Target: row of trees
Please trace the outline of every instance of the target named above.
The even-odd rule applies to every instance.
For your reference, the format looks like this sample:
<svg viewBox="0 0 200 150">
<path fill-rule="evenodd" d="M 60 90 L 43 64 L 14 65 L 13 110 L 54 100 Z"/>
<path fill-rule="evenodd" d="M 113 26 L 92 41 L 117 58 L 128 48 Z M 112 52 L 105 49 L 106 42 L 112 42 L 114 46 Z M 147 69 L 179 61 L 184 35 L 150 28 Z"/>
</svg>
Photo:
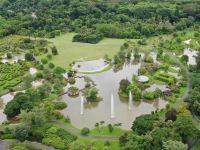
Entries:
<svg viewBox="0 0 200 150">
<path fill-rule="evenodd" d="M 102 37 L 121 38 L 139 38 L 145 36 L 157 35 L 163 33 L 171 33 L 175 30 L 181 30 L 189 27 L 195 23 L 195 20 L 198 20 L 200 15 L 199 2 L 193 1 L 181 2 L 177 0 L 169 1 L 152 1 L 148 2 L 144 0 L 140 1 L 130 1 L 126 0 L 113 3 L 109 3 L 104 0 L 95 1 L 87 0 L 82 1 L 80 0 L 71 1 L 67 0 L 49 1 L 44 0 L 38 1 L 27 1 L 19 0 L 14 2 L 11 0 L 4 0 L 0 2 L 0 20 L 2 23 L 0 27 L 0 37 L 15 33 L 29 36 L 50 37 L 54 37 L 62 32 L 69 31 L 74 31 L 80 33 L 73 39 L 76 41 L 94 43 L 102 39 Z M 87 29 L 91 30 L 96 32 L 90 32 L 82 33 Z M 96 37 L 98 40 L 94 41 Z"/>
</svg>

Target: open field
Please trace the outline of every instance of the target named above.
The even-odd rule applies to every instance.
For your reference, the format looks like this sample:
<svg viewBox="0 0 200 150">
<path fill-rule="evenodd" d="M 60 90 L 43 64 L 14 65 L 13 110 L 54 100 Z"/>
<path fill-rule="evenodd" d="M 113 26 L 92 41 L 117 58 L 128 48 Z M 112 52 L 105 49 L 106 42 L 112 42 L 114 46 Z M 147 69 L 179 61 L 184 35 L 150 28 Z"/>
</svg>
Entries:
<svg viewBox="0 0 200 150">
<path fill-rule="evenodd" d="M 65 34 L 60 36 L 52 39 L 48 39 L 52 44 L 56 46 L 59 52 L 59 54 L 58 55 L 53 57 L 52 61 L 55 65 L 60 66 L 64 68 L 69 68 L 69 64 L 72 63 L 72 62 L 82 58 L 89 59 L 89 60 L 96 59 L 104 57 L 105 53 L 109 55 L 109 57 L 113 57 L 119 50 L 120 46 L 126 41 L 123 39 L 112 39 L 106 38 L 97 44 L 90 44 L 86 43 L 72 42 L 72 39 L 75 34 L 76 33 L 67 33 Z"/>
</svg>

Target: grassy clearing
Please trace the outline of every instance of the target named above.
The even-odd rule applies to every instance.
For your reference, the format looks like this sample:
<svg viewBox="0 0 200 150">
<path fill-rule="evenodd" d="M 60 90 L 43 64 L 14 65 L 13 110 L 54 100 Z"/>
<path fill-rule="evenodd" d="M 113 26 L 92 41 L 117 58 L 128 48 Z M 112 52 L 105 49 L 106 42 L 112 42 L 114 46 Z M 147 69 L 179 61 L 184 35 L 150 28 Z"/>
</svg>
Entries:
<svg viewBox="0 0 200 150">
<path fill-rule="evenodd" d="M 67 33 L 52 39 L 48 39 L 48 41 L 52 42 L 52 44 L 56 46 L 59 52 L 59 54 L 58 55 L 53 57 L 52 62 L 56 65 L 65 68 L 69 69 L 69 64 L 72 63 L 72 62 L 82 58 L 89 60 L 101 58 L 103 58 L 105 54 L 107 54 L 112 58 L 118 51 L 120 47 L 125 41 L 124 39 L 112 39 L 106 38 L 97 44 L 90 44 L 86 43 L 72 42 L 72 39 L 75 34 L 76 33 Z"/>
<path fill-rule="evenodd" d="M 141 51 L 148 52 L 154 49 L 154 47 L 158 45 L 159 41 L 162 39 L 166 40 L 170 40 L 172 38 L 172 34 L 168 35 L 156 36 L 147 38 L 146 41 L 146 45 L 139 45 L 137 42 L 141 39 L 124 39 L 104 38 L 103 40 L 96 44 L 82 43 L 76 42 L 72 42 L 73 37 L 76 33 L 67 33 L 52 39 L 46 39 L 53 44 L 50 44 L 51 47 L 52 45 L 56 46 L 59 51 L 58 55 L 53 57 L 52 61 L 55 65 L 63 67 L 68 69 L 70 68 L 69 64 L 79 59 L 83 58 L 86 60 L 91 60 L 96 59 L 103 58 L 106 54 L 111 58 L 119 51 L 120 47 L 125 41 L 129 41 L 133 42 L 134 47 L 138 47 Z M 193 35 L 189 35 L 188 36 L 189 32 L 185 32 L 188 33 L 183 37 L 188 37 L 184 39 L 187 39 Z M 40 57 L 45 57 L 44 55 Z"/>
</svg>

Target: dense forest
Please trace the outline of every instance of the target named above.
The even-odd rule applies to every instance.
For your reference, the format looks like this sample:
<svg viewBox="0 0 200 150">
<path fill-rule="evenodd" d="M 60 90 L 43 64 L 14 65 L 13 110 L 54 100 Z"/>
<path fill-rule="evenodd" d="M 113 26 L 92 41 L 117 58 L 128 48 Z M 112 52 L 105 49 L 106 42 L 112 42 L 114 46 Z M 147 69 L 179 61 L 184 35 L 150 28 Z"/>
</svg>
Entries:
<svg viewBox="0 0 200 150">
<path fill-rule="evenodd" d="M 200 19 L 200 2 L 187 0 L 182 1 L 176 0 L 123 0 L 119 1 L 113 0 L 108 1 L 106 0 L 34 0 L 2 0 L 0 3 L 0 19 L 1 23 L 0 28 L 0 37 L 12 34 L 29 35 L 33 35 L 37 37 L 54 37 L 62 32 L 73 31 L 78 33 L 73 41 L 79 41 L 83 42 L 96 43 L 104 37 L 119 38 L 139 38 L 162 34 L 171 33 L 177 30 L 182 30 L 189 27 Z"/>
</svg>

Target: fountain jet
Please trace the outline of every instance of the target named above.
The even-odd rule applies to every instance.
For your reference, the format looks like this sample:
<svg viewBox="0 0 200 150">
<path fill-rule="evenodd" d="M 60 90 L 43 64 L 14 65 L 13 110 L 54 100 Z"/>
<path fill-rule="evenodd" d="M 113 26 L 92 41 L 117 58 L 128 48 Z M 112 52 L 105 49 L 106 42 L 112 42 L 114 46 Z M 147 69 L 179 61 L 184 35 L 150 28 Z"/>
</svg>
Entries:
<svg viewBox="0 0 200 150">
<path fill-rule="evenodd" d="M 84 99 L 82 95 L 81 98 L 81 103 L 80 114 L 83 115 L 84 109 Z"/>
<path fill-rule="evenodd" d="M 114 98 L 112 93 L 111 98 L 111 118 L 115 118 L 114 105 Z"/>
<path fill-rule="evenodd" d="M 134 59 L 134 53 L 131 53 L 131 61 L 135 60 Z"/>
<path fill-rule="evenodd" d="M 132 100 L 132 94 L 130 90 L 129 95 L 129 102 L 128 109 L 131 110 L 133 105 Z"/>
</svg>

